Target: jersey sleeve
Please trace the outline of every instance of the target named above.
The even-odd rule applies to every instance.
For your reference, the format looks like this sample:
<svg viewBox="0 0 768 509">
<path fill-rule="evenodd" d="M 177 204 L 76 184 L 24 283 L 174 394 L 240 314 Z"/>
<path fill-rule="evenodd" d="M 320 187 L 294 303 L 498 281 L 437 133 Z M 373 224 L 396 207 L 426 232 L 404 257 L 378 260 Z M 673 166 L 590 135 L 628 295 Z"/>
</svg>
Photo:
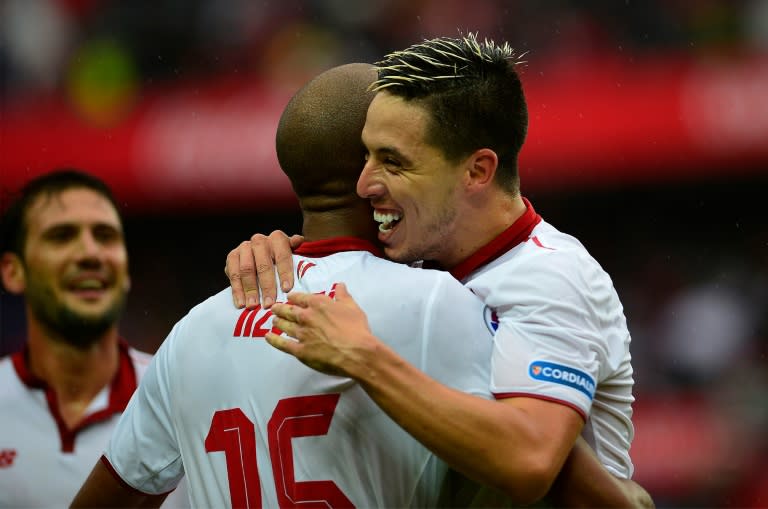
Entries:
<svg viewBox="0 0 768 509">
<path fill-rule="evenodd" d="M 607 364 L 607 352 L 602 321 L 606 310 L 601 308 L 601 291 L 584 280 L 583 271 L 561 264 L 556 271 L 551 266 L 527 272 L 525 276 L 509 275 L 499 286 L 499 305 L 496 309 L 497 323 L 491 367 L 492 373 L 491 390 L 497 399 L 520 396 L 533 397 L 559 402 L 573 408 L 585 418 L 589 415 L 601 369 Z"/>
<path fill-rule="evenodd" d="M 492 398 L 489 390 L 490 364 L 493 336 L 485 317 L 489 316 L 482 301 L 470 291 L 447 274 L 442 275 L 434 286 L 427 304 L 429 309 L 426 315 L 425 329 L 427 341 L 424 346 L 425 372 L 442 383 L 458 390 L 486 398 Z"/>
<path fill-rule="evenodd" d="M 154 495 L 169 492 L 176 488 L 184 475 L 180 452 L 173 426 L 171 401 L 170 366 L 180 324 L 177 324 L 163 343 L 154 356 L 124 412 L 121 416 L 106 448 L 105 457 L 116 474 L 128 485 L 141 492 Z"/>
</svg>

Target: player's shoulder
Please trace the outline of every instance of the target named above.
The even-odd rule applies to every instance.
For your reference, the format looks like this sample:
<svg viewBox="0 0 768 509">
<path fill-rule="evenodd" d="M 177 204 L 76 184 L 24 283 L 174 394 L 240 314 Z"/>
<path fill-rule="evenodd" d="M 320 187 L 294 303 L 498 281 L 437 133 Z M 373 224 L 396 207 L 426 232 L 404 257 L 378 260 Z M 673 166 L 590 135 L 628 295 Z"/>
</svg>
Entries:
<svg viewBox="0 0 768 509">
<path fill-rule="evenodd" d="M 530 251 L 538 253 L 551 253 L 555 255 L 566 253 L 569 254 L 578 253 L 588 255 L 587 249 L 576 237 L 560 230 L 546 221 L 542 220 L 532 231 L 526 242 L 526 245 Z"/>
<path fill-rule="evenodd" d="M 449 272 L 431 269 L 427 269 L 393 261 L 367 253 L 360 260 L 361 265 L 367 272 L 374 269 L 381 272 L 406 277 L 413 277 L 423 279 L 432 279 L 437 278 L 450 277 Z"/>
<path fill-rule="evenodd" d="M 336 253 L 320 259 L 298 258 L 298 265 L 295 258 L 297 289 L 312 292 L 327 290 L 335 283 L 343 282 L 355 298 L 368 305 L 375 303 L 397 303 L 401 306 L 423 307 L 433 301 L 436 295 L 463 303 L 463 299 L 475 298 L 473 294 L 447 272 L 413 267 L 385 259 L 364 251 Z M 314 263 L 318 266 L 309 265 Z"/>
<path fill-rule="evenodd" d="M 232 316 L 239 314 L 242 310 L 235 308 L 232 298 L 231 288 L 227 287 L 214 294 L 192 307 L 181 321 L 192 321 L 197 322 L 201 321 L 208 322 L 223 318 L 227 319 Z"/>
<path fill-rule="evenodd" d="M 482 305 L 481 299 L 446 271 L 423 268 L 417 268 L 384 260 L 372 260 L 365 277 L 354 286 L 348 283 L 349 291 L 355 296 L 352 288 L 360 288 L 362 293 L 374 294 L 376 299 L 388 306 L 396 306 L 400 309 L 414 309 L 432 310 L 432 312 L 443 312 L 446 308 L 470 310 Z"/>
<path fill-rule="evenodd" d="M 561 231 L 545 221 L 541 221 L 533 230 L 528 238 L 522 244 L 519 250 L 512 250 L 500 258 L 500 266 L 506 264 L 507 268 L 519 274 L 521 270 L 528 274 L 537 274 L 542 272 L 557 275 L 576 274 L 581 273 L 588 267 L 594 268 L 598 266 L 597 262 L 582 243 L 574 236 Z"/>
<path fill-rule="evenodd" d="M 552 225 L 543 222 L 540 236 L 535 229 L 529 243 L 529 251 L 534 252 L 539 256 L 531 256 L 529 262 L 534 270 L 551 272 L 581 281 L 587 286 L 591 287 L 596 285 L 601 286 L 611 282 L 611 278 L 600 263 L 576 237 L 558 230 Z M 543 252 L 550 256 L 542 256 Z"/>
<path fill-rule="evenodd" d="M 295 269 L 299 277 L 310 272 L 313 268 L 308 266 L 313 263 L 318 264 L 334 264 L 333 271 L 337 275 L 342 275 L 349 279 L 368 280 L 375 280 L 381 289 L 385 287 L 383 283 L 387 283 L 391 286 L 396 285 L 400 287 L 411 285 L 416 286 L 449 281 L 460 286 L 448 272 L 411 267 L 407 264 L 394 262 L 366 251 L 351 251 L 337 253 L 318 259 L 294 257 Z"/>
<path fill-rule="evenodd" d="M 583 294 L 594 289 L 610 288 L 612 284 L 608 275 L 580 241 L 571 235 L 562 232 L 543 220 L 533 230 L 527 239 L 478 271 L 467 279 L 467 285 L 473 289 L 494 298 L 513 301 L 523 298 L 527 301 L 544 300 L 575 294 Z"/>
<path fill-rule="evenodd" d="M 442 291 L 468 292 L 461 283 L 457 280 L 447 271 L 432 269 L 412 267 L 406 264 L 393 262 L 382 258 L 371 256 L 364 261 L 363 267 L 367 274 L 376 274 L 379 282 L 386 282 L 387 286 L 403 288 L 413 288 L 422 291 L 434 288 L 438 288 Z"/>
<path fill-rule="evenodd" d="M 236 308 L 232 300 L 231 288 L 225 288 L 194 306 L 175 324 L 165 342 L 169 342 L 175 348 L 181 343 L 188 345 L 194 341 L 210 341 L 209 337 L 214 337 L 225 331 L 232 329 L 244 310 Z"/>
</svg>

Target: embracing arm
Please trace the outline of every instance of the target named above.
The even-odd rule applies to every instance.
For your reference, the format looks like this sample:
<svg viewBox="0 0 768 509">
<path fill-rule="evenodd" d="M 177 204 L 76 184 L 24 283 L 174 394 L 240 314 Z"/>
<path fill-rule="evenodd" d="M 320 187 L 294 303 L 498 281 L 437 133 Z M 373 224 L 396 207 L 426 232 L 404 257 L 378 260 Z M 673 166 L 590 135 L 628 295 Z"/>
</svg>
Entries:
<svg viewBox="0 0 768 509">
<path fill-rule="evenodd" d="M 432 379 L 391 352 L 376 351 L 376 361 L 356 376 L 365 390 L 388 415 L 417 439 L 456 469 L 479 482 L 500 489 L 518 504 L 527 504 L 537 501 L 547 493 L 579 433 L 584 423 L 578 413 L 564 405 L 531 398 L 512 398 L 501 401 L 490 401 L 448 388 Z"/>
<path fill-rule="evenodd" d="M 259 304 L 259 297 L 261 293 L 263 308 L 269 308 L 277 297 L 277 282 L 275 276 L 276 267 L 282 289 L 287 292 L 293 288 L 293 263 L 291 254 L 303 241 L 303 237 L 299 235 L 288 236 L 280 230 L 275 230 L 268 236 L 261 234 L 254 234 L 249 241 L 244 241 L 229 253 L 226 259 L 225 273 L 230 282 L 234 303 L 237 308 L 247 307 L 252 308 Z"/>
<path fill-rule="evenodd" d="M 344 285 L 338 284 L 334 300 L 322 295 L 289 294 L 289 305 L 277 304 L 271 308 L 277 317 L 272 324 L 299 341 L 269 333 L 266 338 L 270 344 L 294 356 L 311 367 L 330 374 L 343 375 L 356 379 L 378 405 L 403 428 L 457 470 L 477 481 L 499 489 L 509 495 L 516 503 L 525 504 L 538 500 L 548 491 L 581 430 L 584 421 L 576 411 L 561 404 L 530 398 L 512 398 L 501 401 L 491 401 L 453 389 L 441 384 L 406 361 L 371 333 L 365 315 L 350 297 Z"/>
<path fill-rule="evenodd" d="M 629 479 L 623 479 L 610 474 L 600 462 L 590 447 L 583 438 L 579 437 L 549 493 L 549 500 L 557 507 L 589 508 L 600 507 L 605 508 L 614 507 L 646 509 L 653 509 L 655 505 L 649 493 L 637 483 Z"/>
<path fill-rule="evenodd" d="M 347 292 L 345 285 L 338 284 L 334 300 L 322 295 L 289 294 L 289 304 L 276 304 L 272 310 L 276 317 L 273 324 L 296 340 L 270 333 L 266 338 L 271 345 L 294 356 L 312 368 L 330 374 L 355 378 L 378 405 L 401 426 L 458 471 L 480 483 L 496 488 L 507 494 L 516 504 L 526 504 L 537 500 L 549 491 L 550 499 L 562 507 L 630 507 L 653 508 L 653 501 L 637 483 L 613 477 L 602 465 L 586 443 L 578 437 L 583 425 L 582 416 L 568 406 L 532 398 L 520 397 L 491 401 L 454 390 L 439 383 L 406 361 L 371 333 L 366 317 Z"/>
<path fill-rule="evenodd" d="M 94 467 L 90 474 L 70 505 L 71 508 L 127 508 L 131 507 L 138 508 L 158 508 L 166 498 L 167 494 L 157 495 L 150 495 L 142 493 L 132 488 L 117 478 L 115 474 L 107 467 L 102 458 Z"/>
</svg>

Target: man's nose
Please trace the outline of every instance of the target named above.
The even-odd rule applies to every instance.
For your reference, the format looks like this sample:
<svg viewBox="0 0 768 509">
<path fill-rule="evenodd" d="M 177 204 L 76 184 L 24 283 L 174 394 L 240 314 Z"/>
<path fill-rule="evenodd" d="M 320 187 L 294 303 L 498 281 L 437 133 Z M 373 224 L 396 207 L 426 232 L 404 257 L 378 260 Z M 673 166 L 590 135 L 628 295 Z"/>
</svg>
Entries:
<svg viewBox="0 0 768 509">
<path fill-rule="evenodd" d="M 382 196 L 385 192 L 385 187 L 378 177 L 378 173 L 373 164 L 369 161 L 367 161 L 362 171 L 358 180 L 356 189 L 358 194 L 361 198 L 368 199 L 374 198 L 378 196 Z"/>
<path fill-rule="evenodd" d="M 81 253 L 84 257 L 98 257 L 100 254 L 102 249 L 102 245 L 94 236 L 93 232 L 86 230 L 81 233 L 79 241 Z"/>
</svg>

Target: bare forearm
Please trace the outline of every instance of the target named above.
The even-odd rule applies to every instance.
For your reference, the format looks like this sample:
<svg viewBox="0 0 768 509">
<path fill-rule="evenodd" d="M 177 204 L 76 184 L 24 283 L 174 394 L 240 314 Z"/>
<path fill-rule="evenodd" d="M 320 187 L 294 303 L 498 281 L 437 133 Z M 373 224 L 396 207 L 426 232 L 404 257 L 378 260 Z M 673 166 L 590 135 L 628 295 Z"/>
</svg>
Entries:
<svg viewBox="0 0 768 509">
<path fill-rule="evenodd" d="M 606 470 L 583 438 L 579 438 L 568 457 L 549 494 L 548 498 L 558 507 L 587 508 L 599 507 L 606 508 L 633 508 L 652 509 L 654 505 L 650 495 L 640 486 L 631 480 L 618 478 Z"/>
<path fill-rule="evenodd" d="M 418 440 L 457 470 L 482 483 L 502 490 L 514 499 L 515 503 L 530 503 L 542 497 L 554 479 L 578 433 L 578 428 L 570 438 L 553 439 L 548 428 L 523 410 L 507 403 L 487 400 L 454 390 L 435 381 L 405 361 L 383 344 L 379 344 L 364 363 L 348 371 L 386 413 Z"/>
<path fill-rule="evenodd" d="M 110 508 L 127 507 L 156 508 L 160 506 L 167 494 L 153 496 L 140 493 L 120 483 L 101 461 L 98 461 L 87 479 L 71 503 L 70 508 Z"/>
</svg>

